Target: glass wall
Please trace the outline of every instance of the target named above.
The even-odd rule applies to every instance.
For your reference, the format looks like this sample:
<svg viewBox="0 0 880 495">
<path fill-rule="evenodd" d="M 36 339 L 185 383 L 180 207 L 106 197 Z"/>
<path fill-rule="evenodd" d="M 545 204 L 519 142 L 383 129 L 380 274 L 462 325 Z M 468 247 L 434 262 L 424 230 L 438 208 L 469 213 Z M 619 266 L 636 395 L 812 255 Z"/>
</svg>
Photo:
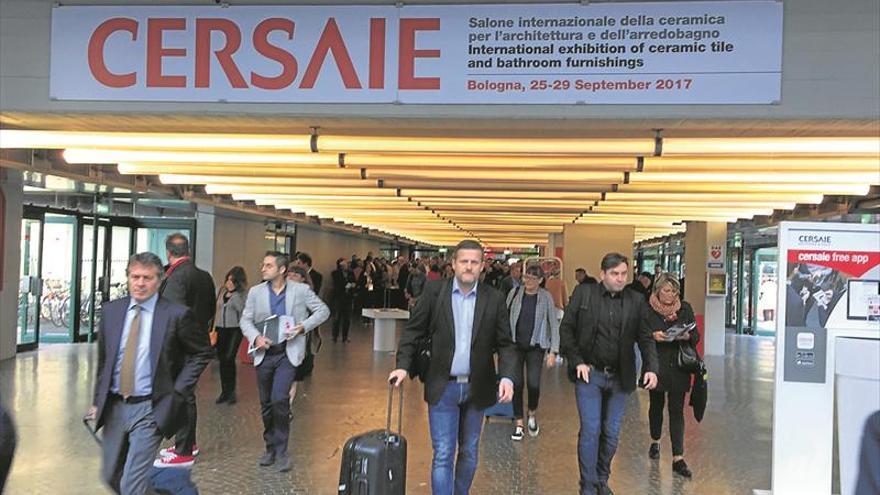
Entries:
<svg viewBox="0 0 880 495">
<path fill-rule="evenodd" d="M 42 221 L 38 219 L 24 218 L 22 222 L 20 250 L 21 254 L 19 280 L 17 339 L 17 346 L 36 346 L 38 331 L 40 309 L 40 265 Z"/>
<path fill-rule="evenodd" d="M 47 213 L 45 217 L 43 250 L 42 255 L 42 273 L 43 287 L 40 304 L 40 342 L 71 342 L 73 338 L 74 317 L 78 312 L 74 305 L 73 295 L 78 288 L 77 280 L 74 276 L 74 269 L 78 259 L 76 253 L 76 217 L 71 215 L 63 215 Z"/>
</svg>

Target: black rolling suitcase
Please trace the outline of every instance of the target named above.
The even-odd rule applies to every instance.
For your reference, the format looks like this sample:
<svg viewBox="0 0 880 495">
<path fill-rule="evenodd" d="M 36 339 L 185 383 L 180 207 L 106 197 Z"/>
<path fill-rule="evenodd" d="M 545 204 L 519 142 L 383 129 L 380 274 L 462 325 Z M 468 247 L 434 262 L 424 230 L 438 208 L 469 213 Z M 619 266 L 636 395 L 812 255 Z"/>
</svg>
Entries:
<svg viewBox="0 0 880 495">
<path fill-rule="evenodd" d="M 396 433 L 391 431 L 391 423 L 393 396 L 393 386 L 389 386 L 388 410 L 386 428 L 367 432 L 352 437 L 346 442 L 343 450 L 338 491 L 339 495 L 405 495 L 406 475 L 407 441 L 401 433 L 403 388 L 401 384 L 399 399 L 398 426 Z"/>
</svg>

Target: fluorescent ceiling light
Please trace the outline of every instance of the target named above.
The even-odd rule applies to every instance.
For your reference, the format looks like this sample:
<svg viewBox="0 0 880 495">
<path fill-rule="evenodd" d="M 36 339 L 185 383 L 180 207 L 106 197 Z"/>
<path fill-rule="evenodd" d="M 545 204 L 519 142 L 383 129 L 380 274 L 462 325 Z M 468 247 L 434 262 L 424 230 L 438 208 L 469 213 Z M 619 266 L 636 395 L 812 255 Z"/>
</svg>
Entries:
<svg viewBox="0 0 880 495">
<path fill-rule="evenodd" d="M 383 179 L 391 183 L 398 181 L 416 181 L 424 179 L 443 179 L 467 182 L 479 180 L 505 181 L 503 180 L 531 181 L 537 185 L 546 182 L 559 181 L 586 182 L 607 184 L 623 182 L 623 172 L 582 171 L 529 170 L 525 171 L 512 170 L 504 174 L 492 169 L 482 169 L 456 170 L 423 168 L 413 164 L 408 170 L 394 171 L 392 172 L 370 168 L 366 169 L 367 178 Z"/>
<path fill-rule="evenodd" d="M 77 148 L 128 149 L 195 150 L 240 150 L 310 152 L 311 135 L 271 135 L 200 133 L 152 133 L 118 132 L 53 131 L 0 129 L 0 148 L 30 148 L 53 149 Z"/>
<path fill-rule="evenodd" d="M 745 172 L 749 171 L 762 172 L 782 172 L 787 171 L 802 172 L 815 171 L 819 172 L 838 171 L 874 172 L 880 174 L 880 159 L 867 157 L 841 157 L 837 156 L 821 157 L 754 157 L 748 156 L 726 157 L 648 157 L 644 159 L 643 172 L 682 172 L 686 171 L 701 172 Z"/>
<path fill-rule="evenodd" d="M 560 139 L 516 138 L 471 138 L 449 137 L 385 137 L 320 135 L 317 140 L 318 151 L 326 151 L 352 153 L 443 153 L 460 154 L 465 153 L 498 155 L 503 154 L 578 154 L 639 156 L 653 154 L 655 143 L 653 139 L 594 139 L 582 138 Z"/>
<path fill-rule="evenodd" d="M 605 200 L 627 202 L 631 201 L 642 202 L 688 202 L 705 203 L 717 201 L 751 203 L 763 203 L 769 201 L 782 201 L 803 204 L 820 204 L 823 200 L 823 193 L 787 193 L 775 192 L 771 195 L 764 192 L 755 192 L 739 191 L 737 192 L 716 193 L 692 192 L 612 192 L 606 193 Z"/>
<path fill-rule="evenodd" d="M 676 183 L 658 184 L 654 183 L 642 184 L 635 184 L 631 183 L 619 185 L 618 192 L 726 192 L 730 193 L 743 192 L 761 192 L 768 193 L 768 198 L 776 197 L 776 193 L 782 193 L 848 195 L 866 195 L 870 189 L 870 184 L 855 185 L 843 184 L 759 183 Z"/>
<path fill-rule="evenodd" d="M 265 163 L 261 165 L 236 166 L 192 164 L 175 164 L 171 165 L 120 163 L 117 167 L 120 174 L 127 175 L 158 175 L 165 174 L 188 175 L 235 176 L 268 177 L 267 178 L 279 177 L 326 178 L 330 179 L 341 178 L 361 178 L 361 173 L 359 169 L 346 169 L 333 166 L 300 166 L 266 167 Z"/>
<path fill-rule="evenodd" d="M 611 191 L 611 184 L 602 184 L 562 181 L 551 182 L 531 181 L 472 180 L 463 178 L 459 180 L 414 180 L 410 181 L 396 180 L 390 180 L 384 181 L 384 187 L 404 189 L 429 189 L 454 191 L 459 190 L 484 191 L 533 192 L 537 193 L 541 192 L 549 196 L 556 192 L 576 192 L 585 193 Z"/>
<path fill-rule="evenodd" d="M 230 176 L 192 175 L 160 174 L 159 179 L 162 183 L 169 184 L 215 184 L 244 185 L 287 186 L 315 187 L 332 188 L 337 187 L 360 188 L 377 188 L 376 181 L 357 179 L 300 178 L 277 178 Z"/>
<path fill-rule="evenodd" d="M 286 186 L 265 186 L 243 185 L 217 184 L 208 184 L 204 186 L 207 194 L 259 194 L 282 195 L 327 195 L 346 196 L 355 195 L 360 196 L 364 195 L 379 196 L 397 196 L 396 191 L 392 189 L 385 189 L 358 187 L 308 187 Z"/>
<path fill-rule="evenodd" d="M 599 203 L 598 207 L 638 207 L 647 210 L 660 211 L 668 211 L 669 209 L 688 208 L 716 209 L 731 208 L 737 209 L 756 208 L 767 208 L 783 210 L 790 210 L 795 208 L 796 203 L 790 202 L 773 202 L 769 201 L 761 202 L 729 202 L 707 201 L 703 202 L 691 201 L 667 201 L 663 202 L 653 201 L 628 201 L 618 200 L 610 201 L 606 200 Z"/>
<path fill-rule="evenodd" d="M 62 155 L 67 163 L 76 164 L 114 164 L 130 162 L 187 163 L 218 163 L 261 164 L 265 163 L 306 165 L 310 164 L 323 165 L 338 165 L 338 156 L 334 154 L 304 153 L 273 153 L 192 151 L 157 151 L 135 150 L 107 150 L 97 149 L 67 148 Z"/>
<path fill-rule="evenodd" d="M 880 171 L 867 172 L 827 171 L 825 172 L 809 172 L 803 173 L 789 172 L 648 172 L 631 174 L 629 178 L 631 183 L 710 183 L 781 183 L 824 184 L 865 184 L 880 183 Z"/>
<path fill-rule="evenodd" d="M 364 167 L 377 170 L 407 170 L 413 167 L 422 168 L 444 168 L 457 169 L 466 168 L 498 170 L 536 170 L 545 169 L 611 171 L 621 171 L 636 170 L 637 160 L 631 157 L 594 157 L 572 156 L 522 155 L 492 155 L 472 154 L 468 155 L 442 154 L 381 154 L 343 153 L 344 166 L 357 168 Z"/>
<path fill-rule="evenodd" d="M 738 138 L 663 138 L 663 156 L 684 155 L 815 155 L 880 156 L 880 138 L 870 137 L 817 138 L 807 137 L 771 138 L 760 137 L 749 138 L 742 137 Z"/>
</svg>

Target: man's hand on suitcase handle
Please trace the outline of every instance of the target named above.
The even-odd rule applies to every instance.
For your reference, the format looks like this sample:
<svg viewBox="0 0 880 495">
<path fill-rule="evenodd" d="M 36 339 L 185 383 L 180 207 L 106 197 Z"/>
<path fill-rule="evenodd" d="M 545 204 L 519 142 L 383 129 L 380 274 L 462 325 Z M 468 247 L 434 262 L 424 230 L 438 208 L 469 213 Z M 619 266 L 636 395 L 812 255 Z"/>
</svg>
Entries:
<svg viewBox="0 0 880 495">
<path fill-rule="evenodd" d="M 398 387 L 402 384 L 404 380 L 408 375 L 407 370 L 403 369 L 396 369 L 390 373 L 389 378 L 389 383 L 396 387 Z"/>
</svg>

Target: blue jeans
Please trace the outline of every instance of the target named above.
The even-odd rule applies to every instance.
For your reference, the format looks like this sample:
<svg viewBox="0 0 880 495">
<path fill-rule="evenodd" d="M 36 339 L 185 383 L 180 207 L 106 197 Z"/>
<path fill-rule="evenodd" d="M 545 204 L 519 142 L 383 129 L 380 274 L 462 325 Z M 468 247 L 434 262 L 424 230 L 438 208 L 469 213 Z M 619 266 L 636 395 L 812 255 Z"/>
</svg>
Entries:
<svg viewBox="0 0 880 495">
<path fill-rule="evenodd" d="M 578 439 L 578 458 L 580 474 L 580 491 L 581 495 L 603 493 L 609 479 L 611 462 L 617 448 L 621 423 L 625 410 L 628 393 L 621 390 L 618 377 L 596 370 L 591 370 L 588 383 L 579 380 L 576 384 L 576 399 L 580 420 L 580 427 Z"/>
<path fill-rule="evenodd" d="M 477 467 L 480 435 L 483 422 L 483 411 L 475 407 L 469 399 L 470 384 L 462 384 L 451 381 L 446 384 L 443 394 L 436 405 L 429 405 L 429 420 L 433 451 L 432 474 L 432 494 L 437 495 L 468 495 Z M 454 460 L 457 446 L 458 450 L 457 460 Z"/>
</svg>

